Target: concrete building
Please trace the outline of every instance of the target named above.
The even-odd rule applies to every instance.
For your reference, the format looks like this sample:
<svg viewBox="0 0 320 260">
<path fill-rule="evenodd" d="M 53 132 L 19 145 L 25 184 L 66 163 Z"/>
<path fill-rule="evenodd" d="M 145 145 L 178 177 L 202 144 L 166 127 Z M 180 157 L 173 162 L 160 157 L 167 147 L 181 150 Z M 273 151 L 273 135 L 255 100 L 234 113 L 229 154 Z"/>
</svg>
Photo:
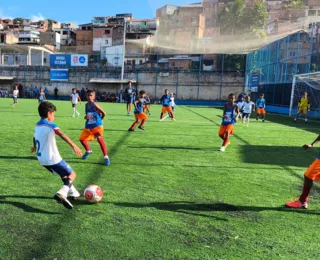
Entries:
<svg viewBox="0 0 320 260">
<path fill-rule="evenodd" d="M 98 51 L 100 52 L 102 47 L 109 47 L 113 46 L 112 41 L 113 30 L 113 26 L 109 26 L 105 25 L 105 26 L 94 27 L 93 30 L 93 51 Z"/>
<path fill-rule="evenodd" d="M 48 20 L 48 31 L 52 31 L 56 29 L 60 29 L 61 27 L 61 23 L 54 20 Z"/>
<path fill-rule="evenodd" d="M 220 10 L 219 9 L 219 1 L 217 0 L 203 0 L 203 13 L 205 17 L 205 24 L 204 37 L 213 37 L 217 35 L 219 35 L 220 32 L 218 24 L 219 14 Z"/>
<path fill-rule="evenodd" d="M 76 32 L 71 28 L 66 28 L 62 29 L 55 29 L 52 31 L 59 33 L 61 38 L 60 37 L 61 45 L 64 46 L 72 46 L 76 45 Z"/>
<path fill-rule="evenodd" d="M 197 4 L 192 4 L 174 7 L 175 6 L 165 6 L 157 10 L 157 17 L 156 17 L 159 21 L 159 28 L 157 32 L 157 42 L 161 45 L 169 47 L 174 47 L 182 49 L 189 49 L 193 47 L 198 38 L 202 38 L 204 36 L 205 24 L 205 20 L 204 11 L 202 3 L 195 3 Z"/>
<path fill-rule="evenodd" d="M 122 46 L 117 46 L 107 47 L 105 46 L 101 48 L 101 59 L 105 61 L 106 66 L 115 67 L 121 67 L 123 62 L 123 46 L 121 45 Z"/>
<path fill-rule="evenodd" d="M 1 31 L 0 34 L 0 44 L 16 44 L 20 41 L 19 40 L 18 34 L 10 31 Z"/>
<path fill-rule="evenodd" d="M 40 44 L 40 32 L 38 31 L 37 30 L 35 26 L 29 25 L 31 26 L 25 26 L 23 30 L 24 31 L 20 31 L 18 36 L 19 38 L 19 44 Z"/>
<path fill-rule="evenodd" d="M 55 46 L 56 51 L 57 50 L 60 50 L 61 42 L 61 35 L 59 33 L 55 32 L 41 32 L 40 35 L 40 44 L 43 45 L 50 45 Z"/>
</svg>

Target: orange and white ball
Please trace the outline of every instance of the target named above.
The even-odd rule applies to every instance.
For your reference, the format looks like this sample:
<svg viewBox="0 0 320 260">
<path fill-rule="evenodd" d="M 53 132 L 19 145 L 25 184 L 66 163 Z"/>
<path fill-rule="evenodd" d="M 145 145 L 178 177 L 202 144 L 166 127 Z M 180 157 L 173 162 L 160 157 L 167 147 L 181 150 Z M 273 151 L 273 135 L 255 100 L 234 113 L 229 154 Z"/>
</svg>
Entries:
<svg viewBox="0 0 320 260">
<path fill-rule="evenodd" d="M 99 203 L 101 200 L 103 196 L 103 192 L 101 188 L 99 186 L 95 185 L 90 185 L 85 189 L 84 194 L 84 196 L 88 202 L 93 204 L 95 203 Z"/>
</svg>

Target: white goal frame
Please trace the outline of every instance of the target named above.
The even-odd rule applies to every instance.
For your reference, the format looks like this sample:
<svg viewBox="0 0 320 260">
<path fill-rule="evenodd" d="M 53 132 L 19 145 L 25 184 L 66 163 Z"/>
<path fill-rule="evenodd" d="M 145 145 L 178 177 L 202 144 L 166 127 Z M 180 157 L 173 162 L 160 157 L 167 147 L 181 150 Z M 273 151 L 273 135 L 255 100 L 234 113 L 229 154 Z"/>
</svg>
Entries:
<svg viewBox="0 0 320 260">
<path fill-rule="evenodd" d="M 320 71 L 317 72 L 301 74 L 297 74 L 293 76 L 292 88 L 291 93 L 290 100 L 289 115 L 291 118 L 292 114 L 293 106 L 294 97 L 294 93 L 296 82 L 297 77 L 309 76 L 319 74 L 320 76 Z M 308 84 L 307 82 L 306 84 Z"/>
</svg>

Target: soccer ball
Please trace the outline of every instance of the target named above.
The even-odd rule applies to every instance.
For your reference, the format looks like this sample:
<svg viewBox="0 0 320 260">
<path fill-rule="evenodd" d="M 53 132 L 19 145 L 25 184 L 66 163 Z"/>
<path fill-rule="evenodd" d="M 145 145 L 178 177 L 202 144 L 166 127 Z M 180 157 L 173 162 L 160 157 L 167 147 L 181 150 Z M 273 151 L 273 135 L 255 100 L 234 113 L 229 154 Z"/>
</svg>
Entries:
<svg viewBox="0 0 320 260">
<path fill-rule="evenodd" d="M 103 192 L 101 188 L 99 186 L 95 185 L 90 185 L 85 189 L 84 194 L 84 196 L 88 202 L 93 204 L 95 203 L 99 203 L 101 200 L 103 196 Z"/>
</svg>

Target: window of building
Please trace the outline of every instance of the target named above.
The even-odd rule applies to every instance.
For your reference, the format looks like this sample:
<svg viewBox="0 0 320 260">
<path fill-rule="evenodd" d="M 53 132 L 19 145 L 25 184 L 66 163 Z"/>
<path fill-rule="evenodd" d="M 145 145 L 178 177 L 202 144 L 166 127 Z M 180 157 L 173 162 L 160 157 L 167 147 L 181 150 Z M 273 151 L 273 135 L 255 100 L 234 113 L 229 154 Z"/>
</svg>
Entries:
<svg viewBox="0 0 320 260">
<path fill-rule="evenodd" d="M 175 62 L 172 62 L 171 65 L 173 67 L 175 67 Z"/>
<path fill-rule="evenodd" d="M 108 44 L 108 40 L 105 40 L 105 44 Z"/>
<path fill-rule="evenodd" d="M 131 60 L 127 60 L 127 65 L 131 65 L 132 64 Z"/>
<path fill-rule="evenodd" d="M 105 30 L 105 34 L 110 34 L 110 30 Z"/>
<path fill-rule="evenodd" d="M 193 17 L 191 20 L 192 23 L 197 23 L 197 19 Z"/>
<path fill-rule="evenodd" d="M 140 65 L 143 64 L 143 60 L 138 61 L 140 62 Z"/>
<path fill-rule="evenodd" d="M 68 31 L 63 31 L 63 35 L 68 35 Z"/>
<path fill-rule="evenodd" d="M 47 58 L 43 58 L 43 63 L 46 64 L 47 62 Z"/>
</svg>

